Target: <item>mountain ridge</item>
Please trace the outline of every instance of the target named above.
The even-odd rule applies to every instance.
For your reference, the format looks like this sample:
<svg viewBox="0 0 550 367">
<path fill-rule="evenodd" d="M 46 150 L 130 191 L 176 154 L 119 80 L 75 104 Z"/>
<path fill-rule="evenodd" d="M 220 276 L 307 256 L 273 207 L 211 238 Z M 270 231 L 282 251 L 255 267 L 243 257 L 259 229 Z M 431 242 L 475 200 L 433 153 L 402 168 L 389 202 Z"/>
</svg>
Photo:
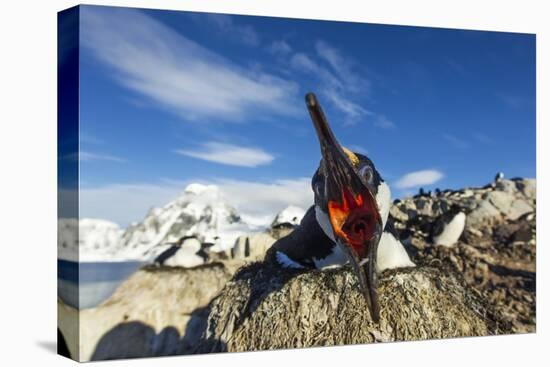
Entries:
<svg viewBox="0 0 550 367">
<path fill-rule="evenodd" d="M 69 218 L 60 218 L 58 222 L 59 237 L 58 242 L 58 258 L 73 261 L 119 261 L 132 260 L 151 261 L 183 236 L 196 236 L 201 242 L 212 244 L 210 251 L 217 252 L 228 250 L 233 247 L 238 238 L 243 235 L 267 230 L 272 223 L 280 223 L 289 217 L 293 223 L 300 220 L 304 210 L 295 206 L 290 206 L 278 213 L 273 214 L 274 221 L 267 222 L 263 225 L 253 224 L 245 220 L 234 207 L 227 203 L 218 186 L 192 183 L 185 188 L 180 196 L 161 207 L 154 207 L 149 210 L 142 221 L 130 224 L 126 229 L 120 228 L 116 223 L 101 219 L 84 218 L 79 221 Z"/>
</svg>

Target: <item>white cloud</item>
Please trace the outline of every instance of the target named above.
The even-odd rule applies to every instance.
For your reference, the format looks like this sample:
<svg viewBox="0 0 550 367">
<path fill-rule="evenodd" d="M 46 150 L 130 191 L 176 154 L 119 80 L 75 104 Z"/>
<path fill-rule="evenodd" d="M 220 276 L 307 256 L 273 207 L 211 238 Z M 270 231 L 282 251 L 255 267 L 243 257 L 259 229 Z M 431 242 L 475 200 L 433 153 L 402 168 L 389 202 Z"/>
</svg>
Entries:
<svg viewBox="0 0 550 367">
<path fill-rule="evenodd" d="M 290 64 L 293 69 L 310 75 L 317 79 L 319 84 L 316 88 L 320 90 L 319 94 L 328 100 L 331 105 L 343 113 L 346 118 L 344 124 L 353 125 L 362 120 L 369 120 L 376 127 L 386 129 L 395 127 L 394 123 L 384 115 L 370 111 L 357 102 L 360 97 L 365 100 L 364 96 L 370 95 L 371 84 L 367 78 L 355 68 L 355 61 L 324 41 L 316 41 L 315 46 L 318 62 L 303 52 L 294 53 L 290 59 Z"/>
<path fill-rule="evenodd" d="M 386 115 L 378 114 L 374 122 L 375 126 L 377 126 L 384 129 L 392 129 L 396 127 L 393 121 L 389 120 Z"/>
<path fill-rule="evenodd" d="M 345 85 L 345 88 L 353 92 L 368 91 L 370 84 L 367 79 L 357 72 L 353 71 L 353 61 L 348 57 L 342 55 L 340 51 L 323 41 L 320 40 L 316 42 L 315 46 L 318 56 L 326 61 L 343 81 Z"/>
<path fill-rule="evenodd" d="M 321 83 L 326 87 L 332 90 L 339 89 L 337 90 L 341 90 L 345 87 L 340 80 L 328 70 L 324 68 L 311 59 L 310 57 L 303 53 L 296 53 L 291 57 L 290 62 L 292 67 L 300 71 L 308 73 L 320 79 Z"/>
<path fill-rule="evenodd" d="M 479 132 L 474 132 L 473 135 L 474 139 L 483 144 L 493 144 L 494 142 L 494 140 L 490 137 L 484 134 Z"/>
<path fill-rule="evenodd" d="M 269 52 L 275 55 L 279 55 L 284 56 L 288 55 L 292 50 L 291 46 L 285 41 L 283 40 L 276 40 L 278 41 L 273 41 L 267 49 Z"/>
<path fill-rule="evenodd" d="M 122 163 L 127 161 L 126 159 L 111 155 L 107 154 L 96 153 L 85 151 L 81 151 L 78 153 L 72 153 L 63 157 L 64 159 L 77 160 L 89 162 L 94 161 L 108 161 Z"/>
<path fill-rule="evenodd" d="M 120 162 L 118 163 L 126 162 L 126 160 L 122 158 L 116 156 L 105 154 L 101 154 L 84 151 L 81 151 L 79 155 L 80 160 L 83 161 L 96 161 L 101 160 L 105 161 Z"/>
<path fill-rule="evenodd" d="M 178 184 L 171 182 L 159 184 L 148 184 L 144 183 L 132 184 L 112 184 L 93 188 L 81 187 L 79 195 L 79 210 L 81 218 L 96 218 L 109 220 L 117 223 L 122 226 L 126 226 L 133 222 L 139 221 L 143 219 L 151 208 L 161 206 L 176 198 L 183 190 L 183 184 Z"/>
<path fill-rule="evenodd" d="M 292 66 L 295 68 L 305 72 L 312 73 L 319 73 L 323 71 L 321 69 L 310 57 L 303 53 L 295 53 L 290 60 Z"/>
<path fill-rule="evenodd" d="M 347 124 L 352 124 L 358 121 L 362 116 L 372 115 L 372 113 L 364 108 L 348 99 L 344 98 L 338 93 L 333 90 L 328 89 L 321 93 L 332 102 L 334 106 L 338 108 L 348 116 Z"/>
<path fill-rule="evenodd" d="M 295 69 L 309 74 L 319 79 L 320 83 L 319 89 L 321 90 L 321 94 L 336 108 L 346 115 L 347 119 L 344 123 L 351 124 L 356 122 L 361 118 L 372 113 L 353 101 L 346 92 L 346 87 L 339 78 L 335 76 L 332 72 L 313 61 L 310 57 L 303 53 L 295 53 L 290 60 L 291 66 Z"/>
<path fill-rule="evenodd" d="M 180 195 L 188 183 L 199 182 L 205 184 L 215 184 L 219 187 L 225 200 L 237 209 L 244 219 L 260 223 L 272 220 L 277 213 L 289 205 L 295 205 L 306 209 L 313 204 L 313 194 L 310 186 L 311 178 L 298 178 L 294 179 L 282 179 L 267 183 L 250 181 L 228 180 L 223 179 L 206 181 L 201 179 L 186 181 L 171 181 L 167 180 L 158 184 L 139 183 L 135 184 L 114 184 L 93 188 L 80 188 L 80 216 L 88 218 L 99 218 L 113 221 L 124 227 L 133 222 L 142 220 L 148 211 L 153 207 L 163 206 Z"/>
<path fill-rule="evenodd" d="M 242 121 L 252 113 L 259 110 L 280 115 L 293 115 L 299 112 L 296 106 L 297 84 L 270 74 L 246 70 L 178 33 L 154 19 L 136 10 L 90 7 L 83 9 L 81 16 L 82 44 L 93 52 L 97 58 L 113 69 L 116 80 L 128 88 L 189 120 L 215 119 L 225 121 Z"/>
<path fill-rule="evenodd" d="M 444 177 L 443 173 L 437 170 L 430 169 L 428 170 L 424 170 L 416 171 L 408 173 L 403 176 L 395 183 L 395 187 L 400 189 L 404 189 L 416 187 L 424 185 L 430 185 L 435 183 L 440 180 Z"/>
<path fill-rule="evenodd" d="M 248 167 L 255 167 L 268 164 L 274 160 L 274 156 L 259 148 L 250 147 L 246 147 L 223 143 L 217 142 L 206 142 L 197 150 L 176 150 L 176 153 L 187 156 L 213 162 L 229 165 Z"/>
<path fill-rule="evenodd" d="M 295 205 L 307 209 L 313 204 L 313 193 L 311 189 L 311 178 L 300 178 L 298 179 L 275 180 L 269 183 L 248 181 L 230 180 L 221 180 L 214 183 L 218 185 L 226 199 L 231 205 L 235 206 L 245 219 L 252 218 L 263 219 L 270 218 L 271 221 L 277 213 L 289 205 Z"/>
<path fill-rule="evenodd" d="M 256 31 L 251 26 L 238 24 L 234 22 L 234 16 L 223 14 L 199 14 L 201 15 L 194 18 L 201 23 L 205 20 L 219 28 L 220 31 L 227 37 L 231 37 L 249 46 L 258 46 L 260 43 L 260 37 Z"/>
<path fill-rule="evenodd" d="M 469 148 L 469 144 L 468 142 L 449 134 L 445 134 L 444 133 L 443 138 L 455 147 L 461 149 L 465 149 Z"/>
</svg>

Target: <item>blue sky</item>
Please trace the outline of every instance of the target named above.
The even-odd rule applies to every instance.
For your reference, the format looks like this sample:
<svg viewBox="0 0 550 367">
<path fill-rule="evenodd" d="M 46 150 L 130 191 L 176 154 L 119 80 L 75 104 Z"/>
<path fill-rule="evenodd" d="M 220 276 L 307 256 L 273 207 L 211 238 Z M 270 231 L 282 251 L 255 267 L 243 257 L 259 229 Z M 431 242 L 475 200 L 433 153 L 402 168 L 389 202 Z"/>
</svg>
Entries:
<svg viewBox="0 0 550 367">
<path fill-rule="evenodd" d="M 312 201 L 308 182 L 320 159 L 318 143 L 304 103 L 304 93 L 315 91 L 340 142 L 353 150 L 368 154 L 391 187 L 395 198 L 415 192 L 420 188 L 457 188 L 487 184 L 498 170 L 512 176 L 535 177 L 535 35 L 260 17 L 238 16 L 86 6 L 81 8 L 80 91 L 81 215 L 109 219 L 124 225 L 143 217 L 148 207 L 164 205 L 191 182 L 215 183 L 224 189 L 236 207 L 249 216 L 266 216 L 290 203 L 305 206 Z"/>
</svg>

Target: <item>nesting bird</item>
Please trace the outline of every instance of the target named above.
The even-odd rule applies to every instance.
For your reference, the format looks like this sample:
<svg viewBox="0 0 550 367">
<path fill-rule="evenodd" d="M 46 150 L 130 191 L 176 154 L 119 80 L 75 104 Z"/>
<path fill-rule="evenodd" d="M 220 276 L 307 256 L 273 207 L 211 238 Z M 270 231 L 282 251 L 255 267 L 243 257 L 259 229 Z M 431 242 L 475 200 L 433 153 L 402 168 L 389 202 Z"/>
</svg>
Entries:
<svg viewBox="0 0 550 367">
<path fill-rule="evenodd" d="M 340 145 L 333 133 L 315 95 L 309 92 L 306 96 L 306 104 L 318 137 L 322 158 L 319 166 L 312 178 L 312 188 L 314 192 L 314 204 L 306 213 L 299 226 L 289 235 L 276 242 L 267 253 L 266 258 L 283 267 L 318 269 L 341 266 L 349 262 L 357 273 L 361 290 L 369 306 L 373 320 L 379 321 L 379 308 L 376 290 L 376 273 L 388 268 L 413 265 L 388 219 L 391 202 L 391 191 L 372 162 L 367 156 L 352 152 Z"/>
<path fill-rule="evenodd" d="M 198 266 L 204 264 L 208 259 L 208 255 L 205 250 L 208 245 L 203 245 L 196 236 L 186 236 L 182 237 L 168 249 L 163 252 L 154 260 L 154 264 L 159 266 L 182 267 L 188 268 Z"/>
<path fill-rule="evenodd" d="M 449 247 L 454 245 L 459 239 L 463 232 L 465 227 L 466 215 L 457 205 L 452 205 L 450 209 L 440 216 L 433 225 L 431 234 L 432 242 L 437 245 L 441 245 Z"/>
</svg>

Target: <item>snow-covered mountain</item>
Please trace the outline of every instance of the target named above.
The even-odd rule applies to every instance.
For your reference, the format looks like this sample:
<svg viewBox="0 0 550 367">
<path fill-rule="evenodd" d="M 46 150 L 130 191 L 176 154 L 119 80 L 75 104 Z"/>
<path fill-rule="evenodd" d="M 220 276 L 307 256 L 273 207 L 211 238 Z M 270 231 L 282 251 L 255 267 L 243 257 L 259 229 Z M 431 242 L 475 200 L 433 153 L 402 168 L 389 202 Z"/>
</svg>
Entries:
<svg viewBox="0 0 550 367">
<path fill-rule="evenodd" d="M 257 225 L 253 225 L 243 220 L 235 209 L 225 201 L 218 187 L 214 185 L 190 184 L 184 191 L 181 196 L 163 207 L 151 209 L 142 222 L 132 224 L 123 231 L 115 224 L 107 221 L 92 219 L 81 219 L 80 226 L 79 261 L 151 260 L 169 247 L 171 243 L 176 241 L 183 236 L 196 235 L 201 242 L 214 243 L 210 251 L 222 251 L 232 247 L 238 237 L 244 234 L 265 229 Z M 75 219 L 62 219 L 58 222 L 60 227 L 59 244 L 59 258 L 73 260 L 77 258 L 75 241 L 77 237 L 76 228 L 78 224 Z"/>
<path fill-rule="evenodd" d="M 102 261 L 113 256 L 113 252 L 119 244 L 124 231 L 115 223 L 109 221 L 98 219 L 81 219 L 80 222 L 76 219 L 68 218 L 63 218 L 58 220 L 58 258 L 73 261 Z"/>
<path fill-rule="evenodd" d="M 213 185 L 190 184 L 180 197 L 161 208 L 153 208 L 142 222 L 130 225 L 123 234 L 120 245 L 131 257 L 143 255 L 147 258 L 153 258 L 165 249 L 164 244 L 175 241 L 183 236 L 195 235 L 203 242 L 213 243 L 212 251 L 219 251 L 231 248 L 234 244 L 237 237 L 245 233 L 259 229 L 242 220 L 237 211 L 224 200 L 218 187 Z"/>
</svg>

